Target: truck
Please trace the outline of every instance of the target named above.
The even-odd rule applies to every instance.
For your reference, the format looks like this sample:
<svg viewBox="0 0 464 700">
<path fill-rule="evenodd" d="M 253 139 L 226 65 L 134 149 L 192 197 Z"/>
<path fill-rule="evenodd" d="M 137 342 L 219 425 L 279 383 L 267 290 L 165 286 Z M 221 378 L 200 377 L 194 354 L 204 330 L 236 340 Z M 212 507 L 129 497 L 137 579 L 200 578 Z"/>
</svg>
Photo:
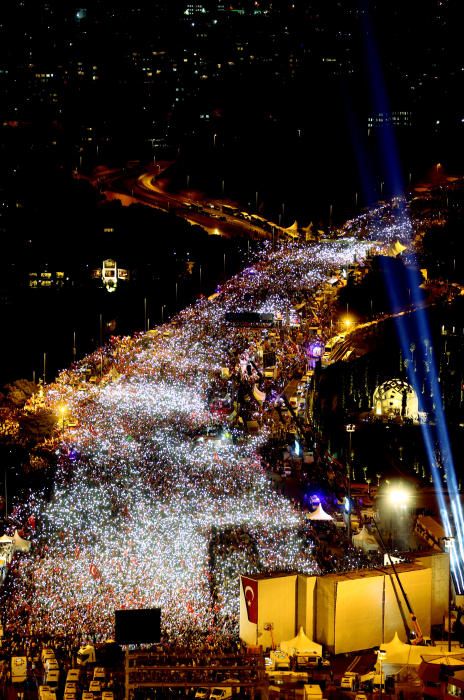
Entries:
<svg viewBox="0 0 464 700">
<path fill-rule="evenodd" d="M 323 659 L 321 655 L 315 654 L 296 654 L 296 669 L 304 669 L 312 667 L 318 667 L 322 666 Z"/>
<path fill-rule="evenodd" d="M 239 680 L 233 678 L 229 678 L 222 681 L 225 683 L 229 683 L 233 684 L 233 687 L 216 687 L 212 689 L 210 696 L 210 700 L 229 700 L 236 693 L 240 693 L 240 687 L 238 687 Z"/>
<path fill-rule="evenodd" d="M 22 683 L 26 681 L 27 677 L 27 656 L 13 656 L 11 659 L 11 677 L 12 683 Z"/>
<path fill-rule="evenodd" d="M 89 643 L 85 645 L 81 646 L 77 654 L 77 665 L 82 667 L 90 663 L 95 663 L 96 661 L 95 647 Z"/>
<path fill-rule="evenodd" d="M 56 694 L 55 690 L 45 685 L 40 685 L 39 688 L 38 696 L 39 700 L 56 700 Z"/>
<path fill-rule="evenodd" d="M 227 700 L 232 698 L 232 688 L 228 687 L 229 688 L 223 687 L 218 687 L 212 689 L 210 696 L 210 700 Z"/>
<path fill-rule="evenodd" d="M 44 676 L 44 685 L 48 686 L 51 689 L 57 691 L 60 679 L 60 673 L 58 669 L 53 669 L 46 672 Z"/>
<path fill-rule="evenodd" d="M 353 691 L 357 689 L 359 685 L 359 677 L 357 673 L 353 672 L 345 672 L 341 680 L 341 688 Z"/>
<path fill-rule="evenodd" d="M 304 684 L 304 700 L 323 700 L 323 694 L 320 686 L 316 684 Z"/>
</svg>

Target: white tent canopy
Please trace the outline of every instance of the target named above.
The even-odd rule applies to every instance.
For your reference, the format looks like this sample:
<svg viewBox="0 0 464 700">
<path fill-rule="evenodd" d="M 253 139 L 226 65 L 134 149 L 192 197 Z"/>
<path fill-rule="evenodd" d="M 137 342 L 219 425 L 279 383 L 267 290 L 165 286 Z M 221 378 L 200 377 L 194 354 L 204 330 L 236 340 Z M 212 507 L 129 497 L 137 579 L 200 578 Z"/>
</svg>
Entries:
<svg viewBox="0 0 464 700">
<path fill-rule="evenodd" d="M 314 512 L 309 513 L 307 514 L 307 518 L 311 520 L 327 521 L 331 521 L 334 519 L 329 514 L 324 511 L 321 504 L 319 504 Z"/>
<path fill-rule="evenodd" d="M 15 551 L 25 552 L 29 552 L 31 547 L 31 543 L 23 538 L 19 535 L 16 529 L 13 538 L 13 546 Z"/>
<path fill-rule="evenodd" d="M 286 641 L 282 641 L 280 646 L 282 650 L 287 652 L 289 655 L 308 654 L 312 654 L 320 656 L 322 655 L 322 645 L 319 644 L 309 639 L 305 633 L 302 626 L 301 626 L 297 635 L 293 639 Z"/>
<path fill-rule="evenodd" d="M 388 643 L 381 644 L 381 651 L 385 652 L 384 657 L 386 662 L 391 663 L 407 663 L 409 658 L 409 654 L 411 650 L 411 645 L 402 642 L 396 631 L 393 639 Z M 421 647 L 423 653 L 425 647 Z"/>
<path fill-rule="evenodd" d="M 263 403 L 266 398 L 266 393 L 261 391 L 256 383 L 253 386 L 253 395 L 256 400 L 260 403 Z"/>
<path fill-rule="evenodd" d="M 374 535 L 369 532 L 365 526 L 364 526 L 358 534 L 352 536 L 352 542 L 355 547 L 361 549 L 366 552 L 371 551 L 376 551 L 379 549 L 379 545 Z"/>
<path fill-rule="evenodd" d="M 405 250 L 406 250 L 407 246 L 402 243 L 398 240 L 392 242 L 386 251 L 387 255 L 396 257 L 400 254 Z"/>
<path fill-rule="evenodd" d="M 285 231 L 290 232 L 297 232 L 298 230 L 298 224 L 296 220 L 295 220 L 292 225 L 284 229 Z"/>
<path fill-rule="evenodd" d="M 438 644 L 434 647 L 407 644 L 401 641 L 396 631 L 394 637 L 390 643 L 382 644 L 380 648 L 384 653 L 381 666 L 385 667 L 390 665 L 409 666 L 419 666 L 422 661 L 427 661 L 437 659 L 440 655 L 440 658 L 451 656 L 452 654 L 456 655 L 456 651 L 452 652 L 448 652 L 447 643 L 442 644 Z M 441 663 L 447 663 L 442 660 Z"/>
<path fill-rule="evenodd" d="M 3 534 L 0 538 L 0 544 L 10 544 L 13 542 L 13 538 L 5 534 Z"/>
</svg>

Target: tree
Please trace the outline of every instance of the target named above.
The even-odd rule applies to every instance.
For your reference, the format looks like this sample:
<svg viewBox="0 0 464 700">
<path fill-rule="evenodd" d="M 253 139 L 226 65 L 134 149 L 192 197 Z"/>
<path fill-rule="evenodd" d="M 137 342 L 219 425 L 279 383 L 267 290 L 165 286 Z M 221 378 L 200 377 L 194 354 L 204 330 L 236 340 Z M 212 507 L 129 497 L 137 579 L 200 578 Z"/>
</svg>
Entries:
<svg viewBox="0 0 464 700">
<path fill-rule="evenodd" d="M 9 384 L 5 385 L 4 389 L 5 391 L 5 399 L 16 408 L 22 408 L 32 395 L 38 392 L 39 386 L 33 382 L 26 379 L 18 379 Z"/>
<path fill-rule="evenodd" d="M 23 437 L 27 439 L 38 440 L 50 437 L 53 433 L 57 424 L 57 419 L 55 413 L 47 409 L 39 409 L 37 412 L 23 415 L 19 420 L 21 430 Z"/>
</svg>

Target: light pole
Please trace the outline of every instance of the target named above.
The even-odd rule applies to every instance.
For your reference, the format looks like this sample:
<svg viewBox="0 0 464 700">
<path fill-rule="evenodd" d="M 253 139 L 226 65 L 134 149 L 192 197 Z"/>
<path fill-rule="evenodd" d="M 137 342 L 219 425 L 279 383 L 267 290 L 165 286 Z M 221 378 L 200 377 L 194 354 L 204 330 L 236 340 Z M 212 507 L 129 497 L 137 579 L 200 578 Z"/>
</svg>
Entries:
<svg viewBox="0 0 464 700">
<path fill-rule="evenodd" d="M 351 466 L 352 444 L 352 435 L 355 430 L 355 424 L 346 424 L 346 432 L 348 433 L 349 445 L 347 458 L 346 463 L 348 482 L 348 526 L 347 530 L 348 538 L 351 544 Z"/>
<path fill-rule="evenodd" d="M 379 696 L 379 700 L 382 700 L 383 684 L 383 675 L 382 662 L 385 656 L 386 656 L 386 652 L 384 650 L 380 649 L 377 652 L 379 664 L 380 685 Z"/>
<path fill-rule="evenodd" d="M 454 536 L 446 536 L 439 538 L 443 543 L 443 551 L 448 553 L 449 561 L 449 570 L 448 593 L 448 651 L 451 652 L 451 614 L 452 592 L 451 560 L 452 547 L 454 546 L 455 538 Z"/>
<path fill-rule="evenodd" d="M 67 411 L 67 407 L 66 404 L 60 404 L 59 409 L 59 413 L 61 417 L 61 432 L 64 433 L 65 425 L 65 416 Z"/>
<path fill-rule="evenodd" d="M 163 304 L 161 307 L 161 324 L 165 323 L 164 322 L 164 311 L 166 307 L 166 304 Z"/>
<path fill-rule="evenodd" d="M 4 466 L 4 486 L 5 506 L 5 520 L 7 519 L 8 515 L 8 491 L 7 472 L 7 468 L 8 467 Z"/>
<path fill-rule="evenodd" d="M 99 315 L 99 329 L 100 351 L 100 379 L 102 379 L 103 373 L 103 315 L 101 312 Z"/>
</svg>

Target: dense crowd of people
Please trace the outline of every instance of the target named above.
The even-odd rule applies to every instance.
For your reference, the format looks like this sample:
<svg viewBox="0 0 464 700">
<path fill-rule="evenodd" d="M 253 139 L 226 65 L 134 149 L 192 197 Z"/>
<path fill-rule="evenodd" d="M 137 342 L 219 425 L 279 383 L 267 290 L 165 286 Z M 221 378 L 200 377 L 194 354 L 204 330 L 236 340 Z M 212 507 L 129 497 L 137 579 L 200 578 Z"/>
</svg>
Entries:
<svg viewBox="0 0 464 700">
<path fill-rule="evenodd" d="M 308 526 L 300 505 L 276 491 L 259 454 L 270 438 L 285 441 L 286 434 L 273 409 L 288 382 L 305 367 L 304 319 L 299 318 L 294 329 L 295 303 L 308 300 L 329 277 L 368 254 L 383 230 L 379 226 L 366 241 L 353 237 L 309 245 L 292 243 L 275 250 L 265 249 L 255 263 L 223 285 L 213 300 L 203 300 L 179 313 L 171 323 L 133 338 L 118 338 L 64 372 L 44 391 L 44 405 L 73 418 L 63 425 L 53 497 L 36 491 L 16 505 L 13 516 L 33 545 L 31 554 L 16 557 L 3 590 L 5 631 L 33 640 L 51 634 L 76 639 L 104 640 L 113 633 L 114 609 L 161 607 L 164 640 L 177 639 L 195 649 L 209 642 L 223 647 L 238 637 L 239 575 L 293 571 L 310 575 L 333 569 L 370 564 L 349 548 L 345 556 L 332 560 L 328 544 L 317 553 L 319 537 L 315 526 Z M 250 310 L 282 319 L 272 349 L 276 354 L 277 378 L 267 383 L 257 370 L 256 346 L 264 340 L 261 332 L 226 321 L 226 313 Z M 223 398 L 233 417 L 222 416 L 222 431 L 207 432 L 219 422 L 211 407 L 213 397 Z M 381 245 L 397 238 L 403 225 L 400 220 L 396 228 L 390 224 Z M 257 424 L 257 430 L 246 430 L 250 422 Z"/>
</svg>

